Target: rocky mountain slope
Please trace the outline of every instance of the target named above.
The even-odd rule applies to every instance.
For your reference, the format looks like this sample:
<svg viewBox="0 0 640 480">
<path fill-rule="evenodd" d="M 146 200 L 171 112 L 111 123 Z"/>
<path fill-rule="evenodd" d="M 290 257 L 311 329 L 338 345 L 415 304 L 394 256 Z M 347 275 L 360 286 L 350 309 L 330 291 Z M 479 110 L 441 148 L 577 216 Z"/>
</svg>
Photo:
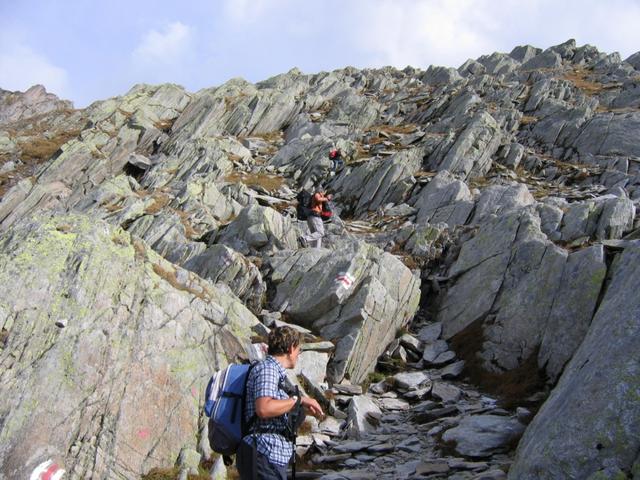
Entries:
<svg viewBox="0 0 640 480">
<path fill-rule="evenodd" d="M 308 478 L 572 479 L 640 479 L 640 237 L 637 215 L 640 193 L 640 52 L 626 59 L 569 41 L 545 50 L 527 46 L 466 61 L 460 68 L 346 69 L 307 75 L 295 69 L 254 85 L 239 78 L 192 94 L 175 85 L 137 85 L 126 94 L 77 110 L 37 86 L 24 93 L 0 91 L 0 479 L 24 478 L 49 459 L 66 470 L 65 478 L 135 478 L 175 466 L 182 477 L 205 469 L 212 478 L 224 478 L 227 471 L 206 445 L 206 422 L 200 407 L 208 375 L 230 362 L 260 358 L 260 341 L 272 326 L 288 322 L 305 332 L 304 352 L 292 379 L 322 403 L 330 415 L 321 423 L 310 420 L 297 445 Z M 323 184 L 333 194 L 337 213 L 321 249 L 300 248 L 297 238 L 307 227 L 295 218 L 295 192 Z M 328 152 L 337 146 L 344 154 L 345 167 L 332 172 Z"/>
</svg>

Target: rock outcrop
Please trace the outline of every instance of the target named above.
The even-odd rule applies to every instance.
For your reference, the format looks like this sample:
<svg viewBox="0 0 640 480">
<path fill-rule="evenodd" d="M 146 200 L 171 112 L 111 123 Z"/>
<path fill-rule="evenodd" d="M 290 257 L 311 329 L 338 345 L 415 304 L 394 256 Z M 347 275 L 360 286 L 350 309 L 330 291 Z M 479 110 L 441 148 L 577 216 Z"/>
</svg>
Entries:
<svg viewBox="0 0 640 480">
<path fill-rule="evenodd" d="M 311 249 L 300 250 L 293 255 L 287 253 L 274 256 L 271 260 L 273 271 L 271 279 L 277 290 L 273 303 L 274 308 L 285 312 L 291 320 L 308 328 L 324 338 L 334 341 L 336 349 L 328 367 L 327 376 L 333 382 L 340 382 L 345 376 L 355 383 L 361 383 L 375 367 L 376 360 L 393 339 L 397 330 L 406 325 L 417 311 L 420 296 L 419 281 L 406 266 L 392 256 L 364 243 L 344 243 L 339 252 Z"/>
<path fill-rule="evenodd" d="M 238 300 L 196 276 L 167 262 L 141 242 L 122 230 L 84 216 L 72 216 L 36 217 L 22 220 L 1 237 L 0 269 L 1 287 L 0 322 L 3 334 L 0 355 L 1 416 L 0 471 L 2 478 L 26 478 L 37 465 L 49 458 L 57 459 L 73 478 L 106 477 L 134 478 L 153 467 L 165 466 L 167 458 L 175 458 L 185 445 L 195 449 L 199 429 L 198 408 L 211 369 L 247 356 L 248 346 L 245 342 L 257 320 Z"/>
<path fill-rule="evenodd" d="M 0 456 L 0 478 L 27 477 L 36 465 L 55 459 L 73 478 L 100 477 L 137 478 L 157 467 L 177 465 L 183 478 L 205 464 L 216 475 L 225 475 L 225 465 L 212 458 L 200 405 L 203 384 L 212 370 L 236 359 L 260 358 L 269 329 L 286 323 L 303 332 L 303 352 L 291 378 L 330 413 L 325 422 L 310 421 L 296 451 L 316 463 L 326 478 L 408 478 L 414 476 L 477 479 L 532 478 L 630 478 L 638 475 L 637 295 L 640 186 L 640 92 L 637 81 L 640 53 L 626 59 L 571 40 L 544 50 L 527 45 L 470 59 L 459 67 L 354 69 L 305 74 L 296 69 L 255 84 L 238 78 L 192 94 L 178 85 L 137 85 L 123 95 L 78 110 L 37 86 L 24 93 L 0 91 Z M 300 248 L 297 240 L 309 227 L 295 216 L 297 191 L 320 187 L 333 193 L 333 221 L 326 224 L 325 249 Z M 339 148 L 343 162 L 331 162 L 328 151 Z"/>
</svg>

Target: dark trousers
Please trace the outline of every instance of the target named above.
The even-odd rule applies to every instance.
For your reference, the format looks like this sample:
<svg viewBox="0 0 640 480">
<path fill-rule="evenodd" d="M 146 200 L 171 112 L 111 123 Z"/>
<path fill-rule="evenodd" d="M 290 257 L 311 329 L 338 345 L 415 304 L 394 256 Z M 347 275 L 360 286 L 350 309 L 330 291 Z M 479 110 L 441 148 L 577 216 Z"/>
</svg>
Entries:
<svg viewBox="0 0 640 480">
<path fill-rule="evenodd" d="M 254 473 L 254 444 L 250 445 L 242 441 L 236 455 L 236 463 L 240 476 L 240 480 L 287 480 L 287 467 L 275 465 L 269 462 L 267 458 L 259 452 L 255 451 L 255 476 Z"/>
</svg>

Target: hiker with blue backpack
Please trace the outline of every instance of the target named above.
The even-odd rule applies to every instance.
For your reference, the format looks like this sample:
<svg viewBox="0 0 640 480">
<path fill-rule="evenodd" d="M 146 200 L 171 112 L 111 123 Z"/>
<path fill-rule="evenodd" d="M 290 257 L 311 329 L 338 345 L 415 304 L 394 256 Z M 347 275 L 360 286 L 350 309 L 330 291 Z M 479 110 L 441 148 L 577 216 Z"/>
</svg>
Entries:
<svg viewBox="0 0 640 480">
<path fill-rule="evenodd" d="M 236 463 L 242 480 L 270 479 L 286 479 L 287 464 L 293 459 L 292 470 L 295 479 L 295 448 L 296 434 L 305 417 L 305 411 L 317 417 L 324 415 L 321 407 L 315 399 L 301 396 L 297 386 L 293 386 L 285 374 L 285 370 L 296 366 L 301 348 L 301 338 L 299 333 L 291 327 L 285 326 L 272 329 L 268 338 L 268 355 L 263 361 L 250 364 L 232 364 L 214 374 L 209 381 L 206 389 L 204 411 L 209 418 L 208 427 L 208 440 L 213 451 L 222 454 L 225 465 L 232 465 L 232 455 L 236 455 Z"/>
<path fill-rule="evenodd" d="M 286 378 L 285 369 L 295 368 L 301 349 L 300 334 L 291 327 L 283 326 L 272 330 L 268 337 L 268 354 L 266 359 L 256 364 L 248 374 L 244 418 L 248 425 L 248 434 L 243 439 L 238 449 L 236 461 L 241 480 L 268 479 L 286 480 L 287 476 L 286 468 L 294 455 L 294 440 L 297 428 L 304 419 L 303 410 L 319 418 L 324 415 L 319 403 L 314 399 L 292 394 L 290 382 Z"/>
</svg>

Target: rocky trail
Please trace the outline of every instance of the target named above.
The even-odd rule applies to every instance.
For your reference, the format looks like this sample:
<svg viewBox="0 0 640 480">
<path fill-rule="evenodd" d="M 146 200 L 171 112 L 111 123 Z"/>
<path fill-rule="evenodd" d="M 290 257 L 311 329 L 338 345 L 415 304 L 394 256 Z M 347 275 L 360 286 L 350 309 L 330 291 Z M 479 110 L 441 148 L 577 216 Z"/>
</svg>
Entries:
<svg viewBox="0 0 640 480">
<path fill-rule="evenodd" d="M 268 329 L 285 322 L 305 332 L 303 350 L 292 378 L 329 413 L 322 423 L 309 418 L 298 439 L 299 478 L 401 478 L 638 480 L 640 470 L 640 258 L 640 52 L 626 59 L 571 40 L 547 49 L 524 46 L 471 59 L 459 67 L 344 69 L 307 75 L 296 69 L 254 84 L 239 78 L 193 93 L 177 85 L 135 85 L 128 93 L 77 109 L 37 85 L 25 92 L 0 92 L 0 479 L 25 478 L 54 464 L 69 478 L 233 478 L 234 472 L 209 450 L 202 398 L 209 375 L 231 363 L 259 358 Z M 322 186 L 333 195 L 334 217 L 319 248 L 304 248 L 297 240 L 309 227 L 295 216 L 297 192 Z M 345 163 L 335 168 L 327 153 L 338 148 Z"/>
</svg>

